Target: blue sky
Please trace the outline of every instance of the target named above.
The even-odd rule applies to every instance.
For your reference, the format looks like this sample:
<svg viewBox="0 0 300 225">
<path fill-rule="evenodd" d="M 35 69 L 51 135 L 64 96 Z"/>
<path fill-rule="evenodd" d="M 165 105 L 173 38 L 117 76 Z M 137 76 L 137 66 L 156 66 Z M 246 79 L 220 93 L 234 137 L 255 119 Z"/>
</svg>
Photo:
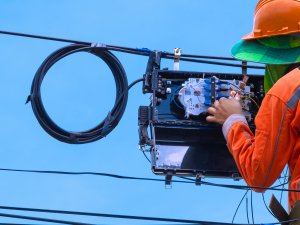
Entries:
<svg viewBox="0 0 300 225">
<path fill-rule="evenodd" d="M 28 33 L 132 47 L 141 47 L 172 52 L 175 47 L 179 47 L 186 53 L 210 55 L 229 56 L 231 46 L 247 33 L 251 31 L 253 13 L 256 1 L 252 0 L 241 1 L 191 0 L 186 1 L 172 0 L 112 0 L 108 1 L 100 0 L 53 0 L 49 1 L 27 0 L 0 0 L 0 30 Z M 137 114 L 138 106 L 149 104 L 149 95 L 143 95 L 140 83 L 130 91 L 128 105 L 121 121 L 115 130 L 102 140 L 84 145 L 71 145 L 60 142 L 49 136 L 39 125 L 29 105 L 24 104 L 30 90 L 32 80 L 36 71 L 45 58 L 54 51 L 69 44 L 56 42 L 0 35 L 0 90 L 1 94 L 0 123 L 0 168 L 105 172 L 131 176 L 156 177 L 150 170 L 150 165 L 138 149 Z M 175 218 L 227 222 L 231 222 L 235 210 L 244 192 L 219 188 L 186 184 L 174 184 L 171 190 L 166 190 L 163 183 L 136 181 L 127 181 L 101 177 L 83 176 L 44 175 L 0 172 L 1 189 L 0 194 L 0 205 L 4 205 L 106 213 Z M 114 104 L 115 92 L 114 81 L 105 64 L 91 55 L 79 54 L 65 59 L 55 65 L 48 73 L 42 87 L 42 94 L 45 106 L 53 120 L 66 129 L 75 130 L 82 130 L 90 128 L 102 120 Z M 129 82 L 142 77 L 148 58 L 120 53 L 115 53 L 126 70 Z M 148 224 L 150 222 L 68 216 L 56 216 L 56 218 L 103 224 Z M 260 194 L 254 194 L 254 214 L 256 224 L 275 221 L 265 208 Z M 211 72 L 239 72 L 238 69 L 199 64 L 181 63 L 181 69 Z M 247 223 L 244 202 L 235 221 Z M 239 182 L 222 179 L 206 179 L 207 181 L 232 184 L 244 184 L 243 180 Z M 1 217 L 0 222 L 26 222 Z M 163 67 L 172 67 L 171 62 L 163 61 Z M 269 202 L 271 191 L 265 196 Z M 44 216 L 55 218 L 54 215 L 40 214 Z M 38 215 L 31 213 L 22 213 L 26 215 Z M 283 205 L 288 205 L 284 199 Z"/>
</svg>

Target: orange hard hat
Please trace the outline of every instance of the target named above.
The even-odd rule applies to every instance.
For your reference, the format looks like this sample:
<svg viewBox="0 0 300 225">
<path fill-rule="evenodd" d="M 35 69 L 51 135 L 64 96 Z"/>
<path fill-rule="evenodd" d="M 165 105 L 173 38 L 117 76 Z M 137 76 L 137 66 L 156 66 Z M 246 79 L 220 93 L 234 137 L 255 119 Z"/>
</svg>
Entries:
<svg viewBox="0 0 300 225">
<path fill-rule="evenodd" d="M 254 18 L 253 31 L 249 34 L 243 37 L 242 39 L 246 40 L 273 36 L 282 35 L 300 32 L 300 0 L 260 0 L 256 6 Z"/>
</svg>

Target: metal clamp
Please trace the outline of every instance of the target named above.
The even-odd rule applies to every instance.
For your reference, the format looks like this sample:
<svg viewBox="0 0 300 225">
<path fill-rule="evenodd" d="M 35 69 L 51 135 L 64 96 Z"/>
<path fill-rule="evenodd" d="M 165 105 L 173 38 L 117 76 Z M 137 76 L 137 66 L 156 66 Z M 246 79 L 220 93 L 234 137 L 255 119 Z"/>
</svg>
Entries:
<svg viewBox="0 0 300 225">
<path fill-rule="evenodd" d="M 195 182 L 196 186 L 200 186 L 201 184 L 201 176 L 202 178 L 201 174 L 198 173 L 196 176 Z"/>
<path fill-rule="evenodd" d="M 172 187 L 172 173 L 167 173 L 165 177 L 165 188 L 167 189 L 171 189 Z"/>
<path fill-rule="evenodd" d="M 179 71 L 179 63 L 181 55 L 181 48 L 175 48 L 174 51 L 174 63 L 173 70 L 175 71 Z"/>
</svg>

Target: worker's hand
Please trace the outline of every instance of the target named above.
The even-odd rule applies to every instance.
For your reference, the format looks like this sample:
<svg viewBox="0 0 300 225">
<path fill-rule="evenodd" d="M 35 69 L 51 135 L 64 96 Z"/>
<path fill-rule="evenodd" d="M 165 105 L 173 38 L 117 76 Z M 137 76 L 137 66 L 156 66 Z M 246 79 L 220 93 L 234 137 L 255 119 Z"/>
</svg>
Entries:
<svg viewBox="0 0 300 225">
<path fill-rule="evenodd" d="M 242 114 L 242 108 L 239 101 L 234 98 L 229 99 L 225 98 L 221 98 L 219 101 L 215 101 L 214 106 L 215 107 L 210 107 L 208 108 L 208 112 L 210 115 L 206 117 L 206 120 L 209 122 L 213 122 L 218 123 L 222 125 L 229 116 L 233 114 Z"/>
</svg>

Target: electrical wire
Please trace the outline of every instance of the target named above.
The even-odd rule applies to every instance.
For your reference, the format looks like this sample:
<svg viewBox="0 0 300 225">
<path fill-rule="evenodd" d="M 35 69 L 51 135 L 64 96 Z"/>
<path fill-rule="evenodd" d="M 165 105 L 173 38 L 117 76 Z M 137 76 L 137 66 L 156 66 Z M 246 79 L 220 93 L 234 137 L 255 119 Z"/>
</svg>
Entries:
<svg viewBox="0 0 300 225">
<path fill-rule="evenodd" d="M 242 98 L 246 98 L 250 100 L 255 104 L 258 109 L 261 107 L 259 105 L 252 97 L 248 96 L 242 96 Z"/>
<path fill-rule="evenodd" d="M 93 47 L 82 44 L 74 44 L 60 49 L 51 54 L 42 64 L 37 71 L 32 83 L 31 93 L 28 99 L 31 103 L 33 111 L 39 123 L 46 132 L 53 137 L 63 142 L 73 144 L 83 144 L 98 140 L 104 137 L 116 127 L 120 120 L 125 110 L 128 97 L 128 84 L 126 74 L 120 62 L 111 52 L 99 47 Z M 67 56 L 79 52 L 87 52 L 95 55 L 104 61 L 109 67 L 112 72 L 115 79 L 116 89 L 116 98 L 114 106 L 103 121 L 93 128 L 82 132 L 73 132 L 65 130 L 57 125 L 48 115 L 44 107 L 41 96 L 41 88 L 42 82 L 48 71 L 56 62 Z"/>
<path fill-rule="evenodd" d="M 264 195 L 264 193 L 262 193 L 262 196 L 263 202 L 266 208 L 271 215 L 276 219 L 277 219 L 275 215 L 273 213 L 269 208 L 266 203 Z"/>
<path fill-rule="evenodd" d="M 57 171 L 52 171 L 32 170 L 27 170 L 9 169 L 5 169 L 1 168 L 0 171 L 13 172 L 20 172 L 31 173 L 46 174 L 50 174 L 69 175 L 88 175 L 101 176 L 115 178 L 119 179 L 134 180 L 150 181 L 161 182 L 165 182 L 165 180 L 164 179 L 148 178 L 139 177 L 125 176 L 107 173 L 89 172 L 77 172 Z M 171 182 L 180 183 L 187 183 L 191 184 L 195 182 L 180 181 L 174 180 Z"/>
<path fill-rule="evenodd" d="M 249 209 L 248 204 L 248 193 L 246 196 L 246 215 L 248 224 L 250 224 L 249 218 L 249 214 L 248 209 Z M 250 190 L 250 192 L 251 192 L 251 191 Z"/>
<path fill-rule="evenodd" d="M 61 220 L 45 218 L 29 216 L 19 215 L 14 214 L 0 213 L 0 217 L 4 217 L 20 219 L 27 220 L 40 221 L 44 222 L 57 223 L 61 224 L 78 225 L 94 225 L 89 223 L 84 223 L 71 221 Z"/>
<path fill-rule="evenodd" d="M 58 214 L 77 215 L 83 216 L 100 217 L 114 218 L 123 219 L 139 220 L 152 221 L 168 222 L 177 223 L 196 224 L 209 225 L 218 225 L 216 224 L 225 225 L 230 225 L 227 223 L 211 222 L 195 220 L 178 219 L 168 218 L 150 217 L 138 216 L 126 215 L 110 214 L 98 213 L 84 212 L 74 211 L 58 210 L 42 209 L 34 208 L 16 207 L 4 206 L 0 206 L 0 209 L 10 210 L 23 211 L 35 212 L 48 213 Z M 47 222 L 55 222 L 55 220 L 41 218 L 35 217 L 29 217 L 17 215 L 6 214 L 0 213 L 0 216 L 16 218 L 42 221 Z M 85 223 L 80 223 L 65 221 L 58 221 L 58 219 L 56 223 L 72 224 L 77 225 L 88 225 Z"/>
<path fill-rule="evenodd" d="M 22 211 L 37 212 L 46 213 L 61 214 L 76 215 L 96 217 L 118 218 L 121 219 L 144 220 L 151 221 L 172 222 L 179 223 L 191 224 L 212 225 L 232 225 L 232 223 L 213 222 L 194 220 L 177 219 L 169 218 L 150 217 L 138 216 L 124 215 L 110 214 L 83 212 L 74 211 L 60 210 L 42 209 L 38 208 L 18 207 L 4 206 L 0 206 L 0 209 L 9 210 Z M 67 221 L 48 219 L 36 217 L 32 217 L 17 215 L 0 213 L 0 217 L 6 217 L 22 219 L 48 222 L 52 222 L 56 221 L 56 223 L 70 224 L 79 225 L 91 225 L 91 224 Z M 300 221 L 300 217 L 296 219 L 291 219 L 291 220 L 275 222 L 254 224 L 254 225 L 269 224 L 280 224 L 292 222 Z M 234 224 L 237 225 L 246 225 L 244 224 Z"/>
<path fill-rule="evenodd" d="M 288 167 L 287 167 L 285 172 L 284 175 L 284 179 L 283 183 L 286 183 L 288 181 L 286 179 L 290 180 L 289 179 L 287 175 L 288 171 Z M 282 201 L 283 191 L 281 191 L 280 198 L 280 204 Z M 283 185 L 282 188 L 283 190 L 285 187 L 285 185 Z"/>
<path fill-rule="evenodd" d="M 0 171 L 13 172 L 33 173 L 44 174 L 49 174 L 70 175 L 87 175 L 102 176 L 115 178 L 119 179 L 136 180 L 148 181 L 165 182 L 165 180 L 163 179 L 148 178 L 140 177 L 125 176 L 107 173 L 91 172 L 76 172 L 58 171 L 32 170 L 10 169 L 4 168 L 0 168 Z M 236 185 L 230 185 L 213 183 L 209 182 L 201 181 L 200 184 L 217 187 L 242 190 L 254 189 L 269 190 L 277 191 L 294 192 L 300 193 L 300 190 L 287 189 L 277 188 L 283 186 L 284 184 L 274 186 L 270 187 L 250 186 Z M 194 179 L 187 178 L 185 179 L 190 181 L 171 180 L 173 181 L 171 182 L 179 183 L 183 183 L 192 184 L 196 183 Z"/>
<path fill-rule="evenodd" d="M 253 225 L 255 223 L 254 219 L 254 215 L 253 200 L 253 192 L 251 189 L 251 193 L 250 191 L 251 195 L 250 199 L 251 209 L 252 223 Z"/>
<path fill-rule="evenodd" d="M 135 85 L 138 83 L 143 81 L 145 79 L 141 78 L 139 79 L 138 79 L 134 81 L 128 86 L 128 90 L 129 90 Z"/>
<path fill-rule="evenodd" d="M 0 225 L 43 225 L 41 224 L 33 224 L 25 223 L 27 224 L 21 223 L 0 223 Z M 49 224 L 44 224 L 47 225 Z"/>
<path fill-rule="evenodd" d="M 232 219 L 232 222 L 230 223 L 233 223 L 237 214 L 238 211 L 241 205 L 247 194 L 249 190 L 250 189 L 248 189 L 243 196 L 238 205 L 235 211 L 234 215 Z"/>
<path fill-rule="evenodd" d="M 40 224 L 33 224 L 25 223 L 27 224 L 21 223 L 0 223 L 0 225 L 42 225 Z M 46 225 L 46 224 L 45 223 L 45 225 Z M 48 224 L 47 223 L 47 225 L 48 225 Z"/>
<path fill-rule="evenodd" d="M 180 60 L 183 61 L 198 63 L 209 64 L 224 66 L 235 67 L 245 68 L 260 69 L 265 69 L 265 67 L 263 66 L 259 66 L 247 65 L 247 66 L 239 64 L 227 63 L 214 61 L 204 60 L 200 60 L 191 58 L 187 58 L 181 57 Z M 175 58 L 174 57 L 168 56 L 163 56 L 162 54 L 162 58 L 171 59 Z"/>
<path fill-rule="evenodd" d="M 109 45 L 105 44 L 101 44 L 90 42 L 80 41 L 61 38 L 51 37 L 39 35 L 35 35 L 16 32 L 4 31 L 0 31 L 0 34 L 3 34 L 24 37 L 47 40 L 71 43 L 87 45 L 99 45 L 108 50 L 116 51 L 121 52 L 132 54 L 148 56 L 150 55 L 151 50 L 147 48 L 132 48 L 120 46 Z M 264 68 L 266 67 L 262 66 L 242 65 L 219 62 L 215 61 L 200 60 L 194 59 L 196 58 L 213 59 L 222 60 L 226 60 L 239 61 L 235 59 L 230 57 L 209 56 L 189 54 L 182 54 L 180 60 L 198 63 L 212 64 L 217 65 L 236 67 L 246 68 L 261 69 L 266 69 Z M 174 53 L 170 53 L 162 51 L 161 57 L 163 58 L 170 59 L 174 59 Z"/>
<path fill-rule="evenodd" d="M 151 163 L 150 159 L 149 159 L 144 151 L 142 151 L 142 152 L 144 156 L 147 160 L 150 164 Z"/>
</svg>

